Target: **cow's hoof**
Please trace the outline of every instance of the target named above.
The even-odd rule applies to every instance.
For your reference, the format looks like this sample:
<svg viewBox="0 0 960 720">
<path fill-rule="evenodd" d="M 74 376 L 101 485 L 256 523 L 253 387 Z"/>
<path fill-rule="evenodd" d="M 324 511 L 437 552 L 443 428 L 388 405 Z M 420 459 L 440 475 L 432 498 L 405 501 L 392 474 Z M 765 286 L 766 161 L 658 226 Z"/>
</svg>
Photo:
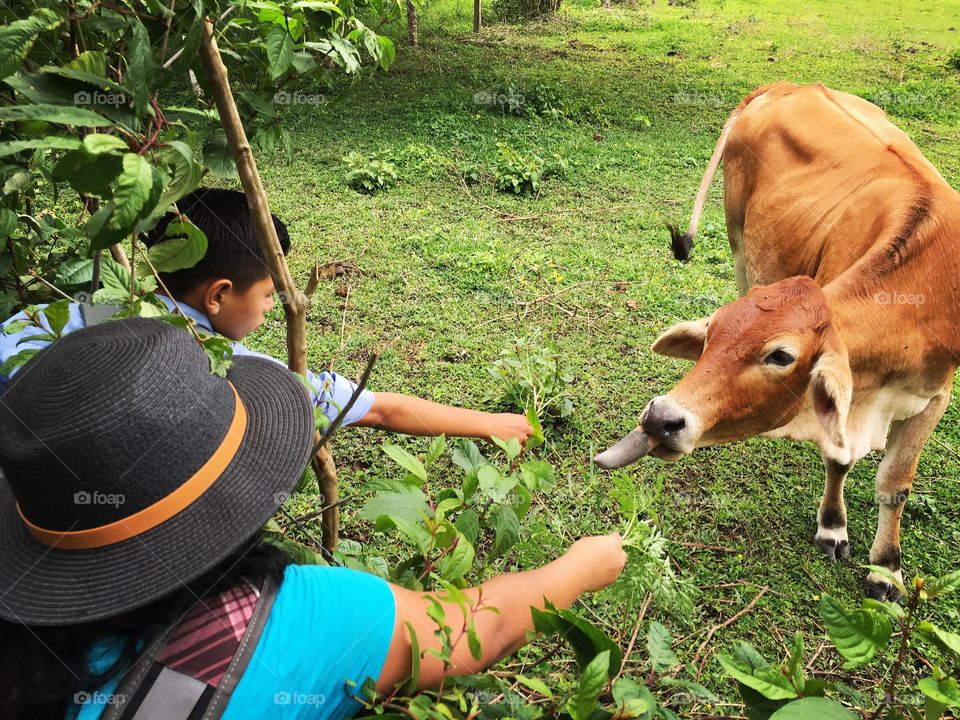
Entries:
<svg viewBox="0 0 960 720">
<path fill-rule="evenodd" d="M 884 601 L 899 602 L 902 598 L 902 594 L 896 586 L 874 573 L 870 573 L 865 580 L 865 591 L 866 597 L 879 601 Z M 899 576 L 899 572 L 894 574 Z"/>
<path fill-rule="evenodd" d="M 843 537 L 837 537 L 834 530 L 830 535 L 825 535 L 820 532 L 813 539 L 814 544 L 823 551 L 829 560 L 834 561 L 844 560 L 850 557 L 851 550 L 849 541 Z"/>
</svg>

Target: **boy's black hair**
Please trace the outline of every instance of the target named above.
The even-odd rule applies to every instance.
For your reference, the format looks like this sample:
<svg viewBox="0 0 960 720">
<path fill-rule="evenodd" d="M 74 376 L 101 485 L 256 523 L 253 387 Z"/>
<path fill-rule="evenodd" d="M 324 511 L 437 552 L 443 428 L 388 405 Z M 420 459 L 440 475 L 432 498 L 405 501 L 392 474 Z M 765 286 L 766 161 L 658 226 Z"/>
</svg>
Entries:
<svg viewBox="0 0 960 720">
<path fill-rule="evenodd" d="M 215 188 L 203 188 L 193 191 L 176 202 L 177 210 L 207 235 L 208 245 L 205 256 L 193 267 L 168 273 L 160 273 L 160 278 L 174 296 L 186 295 L 204 281 L 219 278 L 229 278 L 240 293 L 249 288 L 251 284 L 268 276 L 269 270 L 260 247 L 245 196 L 242 192 Z M 149 247 L 167 239 L 167 226 L 179 217 L 176 212 L 170 212 L 165 215 L 152 230 L 145 234 L 144 242 Z M 272 214 L 275 228 L 284 254 L 289 251 L 290 244 L 289 233 L 284 223 Z"/>
</svg>

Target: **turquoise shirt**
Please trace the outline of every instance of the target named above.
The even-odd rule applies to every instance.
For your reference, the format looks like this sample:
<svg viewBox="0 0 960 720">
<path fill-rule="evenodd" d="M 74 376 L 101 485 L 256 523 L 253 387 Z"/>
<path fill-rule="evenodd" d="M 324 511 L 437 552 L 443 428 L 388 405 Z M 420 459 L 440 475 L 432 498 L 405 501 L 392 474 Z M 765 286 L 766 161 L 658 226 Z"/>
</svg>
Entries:
<svg viewBox="0 0 960 720">
<path fill-rule="evenodd" d="M 325 414 L 332 422 L 349 400 L 356 387 L 352 381 L 336 373 L 324 372 L 317 374 L 307 370 L 307 379 L 311 386 L 314 404 L 322 409 Z M 29 340 L 33 336 L 49 332 L 49 324 L 41 309 L 36 318 L 44 328 L 32 325 L 12 333 L 0 332 L 0 368 L 7 359 L 22 350 L 30 348 L 42 348 L 50 344 L 51 340 Z M 344 419 L 343 424 L 348 425 L 359 421 L 372 408 L 374 393 L 364 389 Z M 184 316 L 194 321 L 197 326 L 211 333 L 215 332 L 209 319 L 205 314 L 186 304 L 178 301 L 177 305 Z M 70 317 L 62 331 L 64 334 L 84 328 L 86 324 L 79 302 L 70 305 Z M 253 356 L 263 358 L 282 365 L 281 361 L 268 355 L 250 350 L 239 343 L 233 343 L 233 353 L 237 356 Z M 19 368 L 5 374 L 0 371 L 0 395 L 4 392 L 7 384 Z M 22 311 L 5 321 L 2 327 L 14 322 L 29 319 Z M 171 312 L 175 310 L 173 301 L 162 295 L 156 296 L 168 306 Z"/>
<path fill-rule="evenodd" d="M 287 569 L 257 647 L 224 712 L 223 720 L 338 720 L 353 716 L 362 706 L 350 697 L 367 678 L 378 680 L 392 639 L 395 617 L 395 604 L 392 592 L 386 581 L 373 575 L 344 568 L 290 565 Z M 106 686 L 76 695 L 81 705 L 78 720 L 97 720 L 116 689 L 117 681 Z M 95 671 L 101 671 L 116 659 L 118 648 L 102 645 L 91 657 Z"/>
</svg>

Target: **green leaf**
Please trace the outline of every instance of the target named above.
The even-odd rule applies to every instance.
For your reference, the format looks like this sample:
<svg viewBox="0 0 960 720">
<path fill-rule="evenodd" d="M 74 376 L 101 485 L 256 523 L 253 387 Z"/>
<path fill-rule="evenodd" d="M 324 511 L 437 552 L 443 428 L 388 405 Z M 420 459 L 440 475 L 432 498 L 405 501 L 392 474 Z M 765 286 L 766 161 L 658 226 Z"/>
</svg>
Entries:
<svg viewBox="0 0 960 720">
<path fill-rule="evenodd" d="M 44 8 L 37 8 L 31 17 L 15 21 L 0 27 L 0 80 L 5 79 L 16 71 L 23 59 L 27 56 L 37 37 L 41 32 L 55 28 L 63 22 L 63 18 L 51 10 Z"/>
<path fill-rule="evenodd" d="M 334 52 L 330 57 L 337 64 L 344 69 L 347 74 L 351 74 L 357 72 L 361 69 L 361 62 L 359 54 L 356 48 L 347 40 L 336 33 L 332 33 L 329 40 L 333 48 Z"/>
<path fill-rule="evenodd" d="M 20 140 L 8 142 L 0 142 L 0 157 L 16 154 L 27 150 L 46 149 L 77 149 L 83 146 L 81 141 L 71 137 L 48 136 L 43 138 L 27 140 Z"/>
<path fill-rule="evenodd" d="M 607 649 L 597 654 L 582 671 L 576 692 L 567 705 L 567 710 L 573 720 L 588 720 L 598 705 L 598 699 L 608 680 L 608 670 L 610 663 L 610 653 Z"/>
<path fill-rule="evenodd" d="M 573 648 L 578 667 L 582 671 L 599 652 L 606 650 L 610 652 L 610 662 L 609 673 L 611 677 L 619 670 L 622 663 L 622 654 L 619 648 L 607 635 L 592 624 L 569 610 L 559 610 L 547 602 L 544 611 L 532 607 L 531 612 L 536 632 L 558 635 Z"/>
<path fill-rule="evenodd" d="M 553 693 L 547 685 L 541 680 L 537 678 L 518 674 L 514 679 L 519 683 L 529 689 L 545 697 L 549 698 L 553 698 Z"/>
<path fill-rule="evenodd" d="M 169 206 L 179 200 L 198 186 L 202 178 L 203 167 L 194 160 L 193 148 L 181 141 L 172 141 L 154 152 L 155 159 L 159 168 L 165 172 L 167 176 L 166 186 L 161 194 L 154 214 L 158 218 L 168 210 Z"/>
<path fill-rule="evenodd" d="M 107 70 L 107 61 L 106 54 L 101 51 L 85 51 L 66 65 L 66 67 L 76 70 L 94 75 L 102 76 L 106 74 Z"/>
<path fill-rule="evenodd" d="M 421 481 L 426 483 L 427 477 L 426 471 L 420 460 L 402 448 L 394 445 L 387 444 L 383 446 L 383 451 L 387 455 L 408 472 Z"/>
<path fill-rule="evenodd" d="M 468 508 L 462 512 L 453 525 L 472 543 L 475 543 L 480 531 L 480 527 L 479 518 L 475 510 Z"/>
<path fill-rule="evenodd" d="M 51 303 L 44 308 L 43 313 L 50 327 L 52 334 L 57 337 L 61 336 L 64 327 L 70 319 L 70 305 L 73 303 L 69 300 L 63 299 Z"/>
<path fill-rule="evenodd" d="M 555 483 L 553 466 L 549 463 L 544 461 L 527 461 L 520 464 L 520 470 L 522 479 L 527 488 L 532 492 L 536 492 L 553 487 Z"/>
<path fill-rule="evenodd" d="M 797 697 L 797 692 L 786 677 L 776 669 L 771 667 L 749 643 L 740 642 L 733 658 L 721 654 L 716 657 L 727 673 L 744 685 L 756 691 L 769 700 L 793 699 Z"/>
<path fill-rule="evenodd" d="M 127 18 L 131 31 L 131 35 L 124 54 L 127 64 L 125 83 L 132 90 L 134 107 L 138 115 L 142 116 L 146 114 L 149 107 L 150 89 L 156 76 L 151 44 L 149 36 L 144 26 L 137 16 L 132 15 Z"/>
<path fill-rule="evenodd" d="M 955 678 L 948 677 L 938 681 L 933 678 L 926 678 L 919 681 L 917 687 L 928 697 L 947 707 L 953 707 L 960 706 L 960 686 Z"/>
<path fill-rule="evenodd" d="M 771 716 L 771 720 L 809 720 L 814 717 L 818 720 L 858 720 L 860 716 L 854 714 L 835 701 L 819 697 L 806 697 L 786 704 Z"/>
<path fill-rule="evenodd" d="M 92 155 L 117 151 L 129 151 L 129 146 L 125 141 L 117 136 L 105 133 L 88 133 L 83 140 L 83 147 L 86 152 Z"/>
<path fill-rule="evenodd" d="M 643 685 L 628 677 L 621 677 L 613 684 L 612 693 L 618 717 L 629 718 L 640 718 L 654 708 L 649 699 L 650 695 L 649 690 Z"/>
<path fill-rule="evenodd" d="M 166 273 L 193 267 L 203 258 L 207 250 L 208 243 L 206 235 L 198 228 L 187 220 L 173 220 L 167 225 L 165 234 L 168 239 L 149 247 L 148 256 L 156 271 Z"/>
<path fill-rule="evenodd" d="M 130 271 L 125 268 L 110 257 L 103 256 L 101 259 L 101 282 L 104 288 L 115 292 L 119 295 L 129 297 L 131 282 L 131 278 Z"/>
<path fill-rule="evenodd" d="M 509 506 L 501 506 L 497 514 L 495 522 L 495 539 L 491 551 L 492 556 L 502 556 L 519 541 L 520 525 L 517 515 L 513 508 Z"/>
<path fill-rule="evenodd" d="M 837 601 L 829 595 L 823 595 L 820 604 L 820 614 L 827 626 L 830 639 L 839 652 L 849 661 L 843 666 L 848 669 L 864 664 L 874 657 L 877 652 L 885 646 L 892 632 L 892 626 L 888 616 L 871 610 L 858 610 L 848 611 Z"/>
<path fill-rule="evenodd" d="M 655 672 L 662 673 L 680 664 L 678 659 L 672 650 L 672 637 L 668 630 L 659 622 L 653 620 L 649 622 L 647 636 L 647 648 L 651 665 Z"/>
<path fill-rule="evenodd" d="M 274 26 L 268 33 L 266 39 L 266 48 L 267 56 L 270 67 L 271 79 L 276 80 L 289 70 L 293 60 L 294 41 L 284 26 Z"/>
<path fill-rule="evenodd" d="M 18 225 L 18 215 L 11 210 L 4 208 L 0 210 L 0 238 L 5 238 L 10 236 L 16 229 Z"/>
<path fill-rule="evenodd" d="M 116 208 L 110 221 L 117 228 L 131 228 L 145 212 L 153 209 L 153 205 L 159 198 L 161 187 L 160 179 L 152 165 L 143 156 L 133 153 L 128 153 L 122 156 L 123 170 L 116 182 L 113 197 Z"/>
<path fill-rule="evenodd" d="M 429 444 L 425 458 L 425 464 L 430 464 L 436 461 L 443 453 L 446 447 L 446 439 L 444 435 L 440 435 L 433 438 Z"/>
<path fill-rule="evenodd" d="M 20 367 L 24 364 L 41 349 L 37 348 L 28 348 L 19 351 L 15 354 L 7 358 L 0 366 L 0 375 L 9 375 L 14 370 Z"/>
<path fill-rule="evenodd" d="M 519 440 L 515 437 L 505 441 L 496 437 L 491 437 L 491 440 L 503 451 L 510 462 L 520 455 L 522 449 Z"/>
<path fill-rule="evenodd" d="M 464 535 L 458 534 L 457 546 L 449 553 L 442 558 L 438 564 L 438 569 L 442 578 L 448 581 L 456 580 L 464 576 L 472 568 L 475 557 L 475 550 L 472 544 Z"/>
<path fill-rule="evenodd" d="M 399 517 L 414 521 L 430 515 L 430 510 L 421 491 L 417 488 L 410 488 L 415 492 L 405 493 L 388 492 L 380 493 L 367 502 L 357 515 L 358 519 L 376 522 L 380 517 L 387 516 L 394 518 Z"/>
<path fill-rule="evenodd" d="M 928 621 L 923 621 L 918 624 L 916 628 L 918 635 L 942 649 L 951 651 L 960 656 L 960 634 L 955 633 L 943 630 Z"/>
<path fill-rule="evenodd" d="M 924 586 L 928 599 L 932 599 L 955 592 L 960 588 L 960 569 L 939 578 L 928 579 Z"/>
<path fill-rule="evenodd" d="M 66 181 L 79 193 L 95 195 L 101 197 L 109 196 L 112 184 L 119 176 L 123 170 L 123 161 L 120 157 L 110 154 L 94 155 L 82 149 L 67 152 L 53 168 L 52 177 L 55 181 Z M 105 222 L 110 213 L 104 215 Z"/>
<path fill-rule="evenodd" d="M 493 502 L 500 503 L 504 501 L 518 481 L 517 475 L 513 474 L 506 476 L 502 475 L 498 468 L 492 465 L 485 465 L 479 468 L 478 473 L 479 487 Z"/>
<path fill-rule="evenodd" d="M 418 689 L 420 674 L 420 668 L 421 656 L 418 638 L 415 629 L 409 621 L 404 621 L 406 626 L 411 648 L 411 673 L 410 677 L 405 685 L 406 692 L 412 694 L 416 693 Z"/>
<path fill-rule="evenodd" d="M 377 35 L 377 41 L 380 47 L 379 58 L 380 67 L 384 70 L 388 70 L 393 63 L 395 56 L 395 48 L 394 44 L 390 38 L 384 35 Z"/>
<path fill-rule="evenodd" d="M 472 657 L 478 661 L 482 658 L 482 649 L 481 642 L 476 630 L 474 619 L 475 618 L 471 617 L 468 626 L 467 635 L 468 647 Z"/>
<path fill-rule="evenodd" d="M 13 105 L 0 108 L 0 121 L 17 122 L 36 120 L 59 124 L 74 126 L 103 127 L 111 125 L 110 120 L 90 110 L 77 107 L 54 105 Z"/>
<path fill-rule="evenodd" d="M 533 430 L 531 437 L 526 441 L 526 449 L 531 450 L 544 444 L 544 438 L 542 426 L 534 404 L 530 404 L 527 408 L 526 413 L 526 417 Z"/>
<path fill-rule="evenodd" d="M 343 12 L 336 3 L 331 2 L 324 0 L 299 0 L 291 5 L 294 8 L 300 8 L 321 11 L 333 12 L 343 17 Z"/>
<path fill-rule="evenodd" d="M 222 179 L 232 179 L 238 177 L 235 163 L 229 148 L 227 138 L 221 131 L 212 135 L 205 143 L 203 149 L 203 156 L 204 164 L 215 177 Z"/>
<path fill-rule="evenodd" d="M 487 460 L 483 456 L 477 446 L 473 441 L 464 438 L 453 452 L 452 461 L 466 472 L 470 472 L 477 469 L 481 466 L 487 464 Z"/>
</svg>

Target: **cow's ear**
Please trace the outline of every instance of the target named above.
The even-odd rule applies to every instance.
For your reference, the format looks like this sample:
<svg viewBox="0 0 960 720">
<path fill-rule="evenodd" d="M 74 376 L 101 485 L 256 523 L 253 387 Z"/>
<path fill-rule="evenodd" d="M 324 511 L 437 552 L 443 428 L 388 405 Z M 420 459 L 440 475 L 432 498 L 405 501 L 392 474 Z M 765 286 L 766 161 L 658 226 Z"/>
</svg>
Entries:
<svg viewBox="0 0 960 720">
<path fill-rule="evenodd" d="M 831 442 L 838 447 L 844 447 L 846 443 L 846 424 L 852 396 L 852 379 L 846 347 L 836 330 L 830 325 L 825 332 L 820 354 L 815 363 L 811 374 L 810 391 L 814 410 L 818 419 L 823 426 Z"/>
<path fill-rule="evenodd" d="M 666 356 L 692 360 L 697 360 L 701 355 L 705 345 L 710 317 L 678 323 L 659 336 L 652 346 L 653 352 Z"/>
</svg>

